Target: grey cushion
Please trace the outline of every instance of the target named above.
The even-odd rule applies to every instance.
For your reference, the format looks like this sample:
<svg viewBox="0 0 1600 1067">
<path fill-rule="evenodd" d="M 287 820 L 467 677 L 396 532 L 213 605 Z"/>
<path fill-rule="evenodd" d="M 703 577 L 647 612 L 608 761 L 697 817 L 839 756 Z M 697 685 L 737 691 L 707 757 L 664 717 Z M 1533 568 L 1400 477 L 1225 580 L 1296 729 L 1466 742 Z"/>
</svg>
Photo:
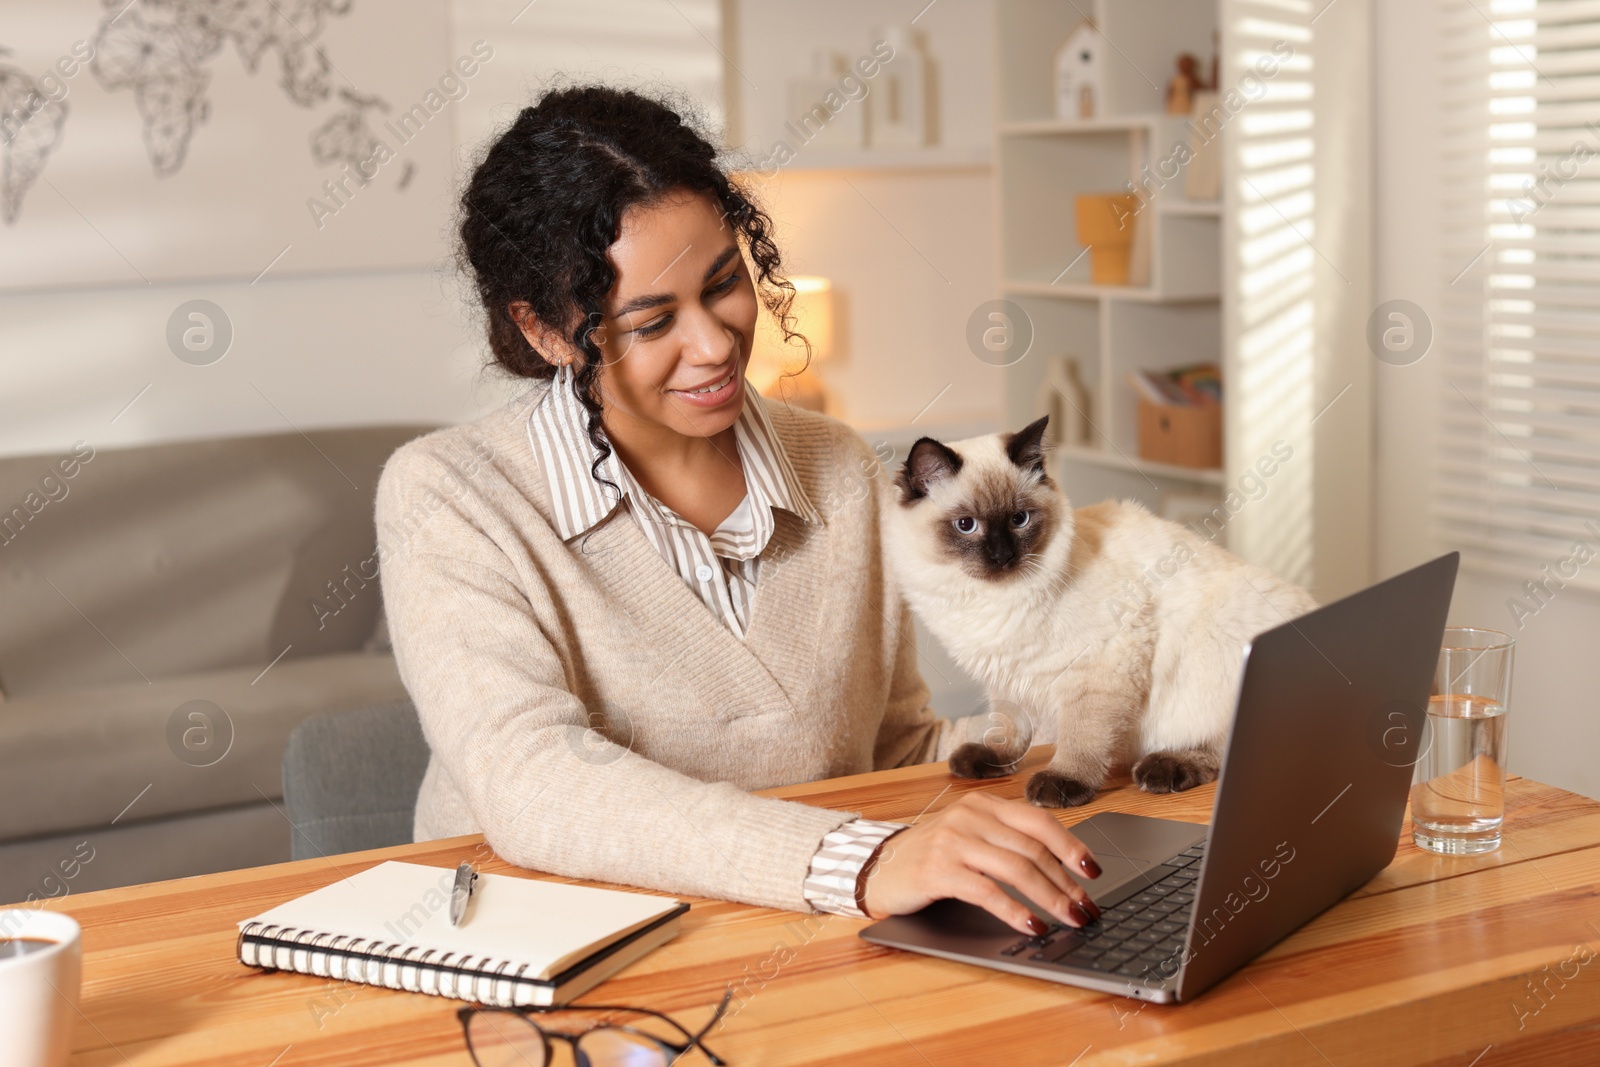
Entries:
<svg viewBox="0 0 1600 1067">
<path fill-rule="evenodd" d="M 262 674 L 263 664 L 174 678 L 15 697 L 0 707 L 0 840 L 98 827 L 223 806 L 260 803 L 279 796 L 281 759 L 289 734 L 306 716 L 332 708 L 358 708 L 406 696 L 391 654 L 350 652 L 297 660 L 285 658 Z M 207 711 L 204 705 L 177 712 L 195 699 L 220 707 L 226 721 L 209 711 L 214 724 L 190 717 L 190 710 Z M 229 728 L 233 739 L 223 753 L 206 745 L 221 745 Z"/>
<path fill-rule="evenodd" d="M 285 808 L 293 827 L 291 851 L 295 860 L 411 842 L 415 803 L 430 754 L 411 700 L 402 700 L 352 711 L 323 713 L 306 718 L 291 734 L 283 759 L 283 787 Z"/>
<path fill-rule="evenodd" d="M 432 427 L 408 424 L 181 442 L 124 449 L 80 449 L 86 461 L 63 454 L 0 458 L 0 675 L 8 698 L 128 682 L 141 683 L 231 667 L 263 666 L 285 652 L 284 661 L 359 650 L 374 630 L 379 603 L 373 512 L 375 489 L 383 464 L 399 445 Z"/>
<path fill-rule="evenodd" d="M 288 825 L 280 805 L 257 799 L 257 803 L 142 821 L 132 821 L 137 808 L 115 826 L 81 829 L 69 834 L 0 843 L 0 904 L 11 904 L 162 880 L 283 862 L 290 858 L 286 832 Z"/>
</svg>

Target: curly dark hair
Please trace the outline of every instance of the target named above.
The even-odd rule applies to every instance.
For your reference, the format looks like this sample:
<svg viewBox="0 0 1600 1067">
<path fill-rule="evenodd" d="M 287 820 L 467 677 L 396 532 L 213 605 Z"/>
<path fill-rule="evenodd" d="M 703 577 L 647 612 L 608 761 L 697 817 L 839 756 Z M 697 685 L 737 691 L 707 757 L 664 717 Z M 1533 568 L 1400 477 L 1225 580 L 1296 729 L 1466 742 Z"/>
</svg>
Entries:
<svg viewBox="0 0 1600 1067">
<path fill-rule="evenodd" d="M 747 190 L 723 171 L 712 143 L 679 113 L 699 119 L 693 107 L 680 102 L 677 109 L 636 91 L 599 85 L 582 85 L 548 90 L 492 142 L 460 198 L 458 263 L 470 274 L 483 309 L 493 361 L 517 378 L 552 378 L 557 370 L 530 344 L 510 312 L 510 304 L 524 300 L 539 319 L 564 333 L 582 357 L 575 371 L 575 390 L 588 415 L 587 434 L 599 452 L 591 472 L 599 480 L 599 466 L 612 452 L 601 431 L 601 408 L 594 394 L 604 357 L 590 335 L 604 318 L 603 301 L 617 280 L 605 252 L 618 238 L 627 208 L 651 205 L 685 190 L 710 196 L 743 241 L 756 269 L 758 295 L 780 326 L 786 343 L 799 336 L 810 359 L 810 344 L 792 328 L 795 287 L 781 273 L 781 255 L 771 236 L 771 220 Z"/>
</svg>

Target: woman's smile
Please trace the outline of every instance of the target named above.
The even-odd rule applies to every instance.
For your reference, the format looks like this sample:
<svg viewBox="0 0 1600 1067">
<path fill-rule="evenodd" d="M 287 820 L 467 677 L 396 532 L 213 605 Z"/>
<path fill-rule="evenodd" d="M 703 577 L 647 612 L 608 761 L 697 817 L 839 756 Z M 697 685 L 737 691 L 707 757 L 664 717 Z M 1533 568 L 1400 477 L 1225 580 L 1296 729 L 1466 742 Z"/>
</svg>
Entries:
<svg viewBox="0 0 1600 1067">
<path fill-rule="evenodd" d="M 742 386 L 742 380 L 736 363 L 726 374 L 702 387 L 686 390 L 671 389 L 667 391 L 673 396 L 703 409 L 712 409 L 721 407 L 739 396 Z"/>
</svg>

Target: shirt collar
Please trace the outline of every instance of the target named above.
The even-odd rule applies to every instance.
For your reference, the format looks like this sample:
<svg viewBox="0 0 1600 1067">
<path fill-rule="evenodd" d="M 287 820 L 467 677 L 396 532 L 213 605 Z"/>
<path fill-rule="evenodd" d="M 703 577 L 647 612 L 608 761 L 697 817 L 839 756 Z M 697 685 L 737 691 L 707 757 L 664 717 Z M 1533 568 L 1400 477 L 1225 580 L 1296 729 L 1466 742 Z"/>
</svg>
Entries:
<svg viewBox="0 0 1600 1067">
<path fill-rule="evenodd" d="M 562 366 L 528 415 L 529 442 L 550 489 L 556 527 L 563 541 L 581 535 L 610 514 L 624 497 L 634 497 L 638 505 L 665 515 L 665 509 L 638 485 L 614 450 L 597 466 L 593 465 L 599 453 L 587 433 L 588 414 L 574 391 L 575 374 L 569 366 Z M 772 423 L 764 399 L 745 382 L 745 401 L 735 425 L 735 437 L 750 499 L 757 506 L 785 509 L 810 524 L 822 522 L 799 480 Z M 597 480 L 594 473 L 618 486 L 620 494 Z"/>
</svg>

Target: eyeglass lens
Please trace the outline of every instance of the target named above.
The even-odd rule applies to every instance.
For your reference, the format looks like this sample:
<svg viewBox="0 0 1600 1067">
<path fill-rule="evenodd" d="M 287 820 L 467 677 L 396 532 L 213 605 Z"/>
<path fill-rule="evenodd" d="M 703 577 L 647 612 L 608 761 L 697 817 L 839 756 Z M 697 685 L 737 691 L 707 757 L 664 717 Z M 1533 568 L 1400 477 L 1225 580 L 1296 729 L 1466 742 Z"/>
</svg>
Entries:
<svg viewBox="0 0 1600 1067">
<path fill-rule="evenodd" d="M 547 1062 L 546 1045 L 542 1034 L 526 1017 L 512 1011 L 480 1011 L 470 1016 L 467 1029 L 468 1043 L 475 1063 L 480 1067 L 543 1067 Z"/>
<path fill-rule="evenodd" d="M 614 1026 L 603 1026 L 588 1030 L 576 1036 L 574 1045 L 553 1034 L 548 1041 L 529 1017 L 515 1012 L 490 1010 L 473 1013 L 468 1022 L 468 1041 L 475 1063 L 480 1067 L 560 1067 L 569 1063 L 576 1067 L 670 1067 L 672 1053 L 647 1036 Z"/>
</svg>

